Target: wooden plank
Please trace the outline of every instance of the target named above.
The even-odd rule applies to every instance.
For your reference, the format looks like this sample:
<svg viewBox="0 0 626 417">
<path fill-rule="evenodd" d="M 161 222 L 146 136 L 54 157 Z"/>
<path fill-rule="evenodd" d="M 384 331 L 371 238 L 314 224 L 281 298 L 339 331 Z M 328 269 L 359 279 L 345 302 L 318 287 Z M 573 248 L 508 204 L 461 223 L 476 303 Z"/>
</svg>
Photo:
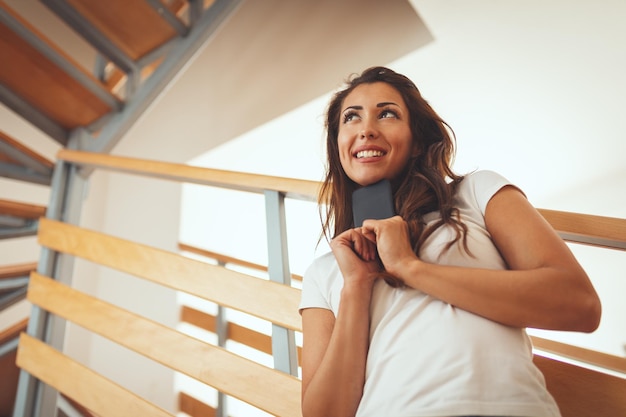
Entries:
<svg viewBox="0 0 626 417">
<path fill-rule="evenodd" d="M 12 201 L 0 199 L 0 215 L 5 215 L 17 217 L 26 219 L 30 219 L 35 220 L 45 215 L 46 207 L 44 206 L 26 203 Z"/>
<path fill-rule="evenodd" d="M 100 335 L 173 369 L 214 387 L 228 395 L 239 399 L 272 414 L 282 416 L 300 416 L 300 380 L 294 376 L 271 369 L 218 347 L 207 344 L 199 340 L 78 291 L 44 276 L 33 272 L 29 288 L 28 298 L 31 302 L 52 313 Z M 80 399 L 83 397 L 70 395 L 73 399 Z M 134 415 L 147 415 L 138 412 Z M 58 374 L 64 375 L 58 368 Z"/>
<path fill-rule="evenodd" d="M 535 336 L 531 336 L 533 346 L 541 351 L 559 355 L 560 356 L 606 369 L 620 372 L 626 374 L 626 358 L 612 355 L 588 349 Z"/>
<path fill-rule="evenodd" d="M 193 397 L 183 392 L 179 392 L 179 410 L 184 413 L 192 417 L 216 417 L 216 410 L 212 407 Z"/>
<path fill-rule="evenodd" d="M 32 270 L 36 270 L 37 266 L 36 262 L 27 263 L 10 265 L 0 266 L 0 279 L 7 278 L 12 278 L 24 276 L 28 276 Z"/>
<path fill-rule="evenodd" d="M 0 141 L 1 141 L 9 145 L 13 148 L 17 150 L 31 159 L 36 161 L 46 167 L 52 169 L 54 168 L 54 163 L 16 140 L 2 131 L 0 129 Z M 8 158 L 7 159 L 5 155 L 5 160 L 14 164 L 20 164 L 16 161 L 11 162 L 12 159 Z"/>
<path fill-rule="evenodd" d="M 51 61 L 5 25 L 0 24 L 0 60 L 11 65 L 0 65 L 0 82 L 51 119 L 67 130 L 90 124 L 111 111 L 111 107 L 83 86 L 61 68 Z M 100 84 L 98 80 L 50 42 L 35 28 L 13 11 L 4 3 L 0 1 L 0 6 L 25 27 L 73 65 L 87 77 L 91 78 L 94 83 Z M 103 91 L 107 89 L 102 85 Z"/>
<path fill-rule="evenodd" d="M 137 60 L 177 35 L 176 31 L 144 0 L 110 0 L 104 1 L 66 0 L 108 39 L 133 60 Z"/>
<path fill-rule="evenodd" d="M 272 345 L 270 336 L 240 325 L 230 322 L 227 325 L 227 338 L 231 340 L 253 348 L 267 354 L 272 354 Z M 216 317 L 207 313 L 197 310 L 187 306 L 183 306 L 181 312 L 181 321 L 195 326 L 209 332 L 216 333 Z"/>
<path fill-rule="evenodd" d="M 252 315 L 293 330 L 301 330 L 301 319 L 298 312 L 299 290 L 288 286 L 254 277 L 224 268 L 184 257 L 180 255 L 74 226 L 49 219 L 41 218 L 39 225 L 38 239 L 40 244 L 55 250 L 73 255 L 140 277 L 176 290 L 182 291 Z"/>
<path fill-rule="evenodd" d="M 548 389 L 558 403 L 563 417 L 607 417 L 626 416 L 626 379 L 580 367 L 541 356 L 535 354 L 534 361 L 544 375 Z"/>
<path fill-rule="evenodd" d="M 135 417 L 140 416 L 163 417 L 171 417 L 175 415 L 169 413 L 131 392 L 116 384 L 31 336 L 23 333 L 20 338 L 17 360 L 17 365 L 42 381 L 81 404 L 101 417 Z"/>
<path fill-rule="evenodd" d="M 229 322 L 227 325 L 227 338 L 231 340 L 253 348 L 267 354 L 272 354 L 272 344 L 270 335 L 261 333 L 236 323 Z M 192 325 L 209 332 L 216 333 L 216 317 L 210 314 L 195 309 L 188 306 L 182 306 L 181 313 L 181 321 Z M 302 348 L 297 345 L 298 359 L 298 364 L 302 355 Z"/>
<path fill-rule="evenodd" d="M 25 331 L 28 323 L 28 318 L 25 318 L 14 324 L 0 331 L 0 346 L 8 341 L 18 337 L 21 332 Z"/>
<path fill-rule="evenodd" d="M 552 226 L 558 232 L 560 232 L 565 240 L 618 249 L 626 249 L 626 219 L 567 212 L 544 209 L 538 209 L 542 215 Z"/>
<path fill-rule="evenodd" d="M 269 268 L 265 265 L 258 264 L 221 254 L 184 243 L 179 243 L 178 246 L 179 250 L 184 251 L 198 255 L 226 264 L 231 264 L 255 270 L 267 272 Z M 295 274 L 291 274 L 292 280 L 302 281 L 302 276 Z"/>
<path fill-rule="evenodd" d="M 15 365 L 16 355 L 16 351 L 14 350 L 0 357 L 0 416 L 11 416 L 16 396 L 19 374 L 19 368 Z"/>
<path fill-rule="evenodd" d="M 257 193 L 262 193 L 266 190 L 278 191 L 284 193 L 289 197 L 311 201 L 315 201 L 318 191 L 319 183 L 315 181 L 303 180 L 222 170 L 190 166 L 185 164 L 178 164 L 149 160 L 63 149 L 56 154 L 59 159 L 85 166 L 141 175 L 175 181 L 193 183 Z"/>
</svg>

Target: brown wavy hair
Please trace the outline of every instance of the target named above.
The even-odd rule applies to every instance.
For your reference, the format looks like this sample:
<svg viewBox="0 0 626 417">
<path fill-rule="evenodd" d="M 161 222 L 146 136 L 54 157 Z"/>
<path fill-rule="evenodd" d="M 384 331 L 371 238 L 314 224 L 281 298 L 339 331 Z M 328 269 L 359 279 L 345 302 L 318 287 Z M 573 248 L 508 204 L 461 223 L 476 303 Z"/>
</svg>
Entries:
<svg viewBox="0 0 626 417">
<path fill-rule="evenodd" d="M 360 186 L 347 176 L 340 162 L 337 139 L 340 125 L 340 115 L 344 100 L 359 85 L 383 82 L 392 86 L 400 93 L 409 111 L 409 122 L 413 140 L 419 150 L 418 155 L 410 159 L 403 173 L 393 182 L 395 210 L 408 224 L 411 243 L 414 252 L 418 254 L 422 244 L 438 227 L 445 225 L 453 226 L 457 237 L 447 244 L 446 249 L 450 248 L 455 242 L 462 240 L 465 250 L 469 252 L 466 241 L 467 227 L 461 222 L 458 209 L 453 206 L 453 198 L 457 187 L 464 177 L 453 172 L 451 166 L 455 153 L 455 136 L 453 131 L 432 108 L 422 96 L 415 84 L 407 77 L 384 67 L 371 67 L 360 74 L 353 74 L 346 82 L 347 86 L 333 95 L 327 109 L 325 125 L 326 129 L 327 160 L 326 173 L 318 198 L 322 223 L 322 235 L 329 240 L 353 226 L 351 193 Z M 441 217 L 438 221 L 425 228 L 424 215 L 437 210 Z"/>
</svg>

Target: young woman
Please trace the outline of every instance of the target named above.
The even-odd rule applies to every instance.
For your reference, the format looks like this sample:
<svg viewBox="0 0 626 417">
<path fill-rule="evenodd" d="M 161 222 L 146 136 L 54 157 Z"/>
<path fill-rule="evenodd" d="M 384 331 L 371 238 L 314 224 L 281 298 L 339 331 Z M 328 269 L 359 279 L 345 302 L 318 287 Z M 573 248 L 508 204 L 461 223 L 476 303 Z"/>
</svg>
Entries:
<svg viewBox="0 0 626 417">
<path fill-rule="evenodd" d="M 326 118 L 328 170 L 319 199 L 326 211 L 324 230 L 332 250 L 314 261 L 305 273 L 301 305 L 304 341 L 302 363 L 302 404 L 304 417 L 380 416 L 559 416 L 558 408 L 546 389 L 542 374 L 532 363 L 532 351 L 525 327 L 591 332 L 597 328 L 601 313 L 600 301 L 587 276 L 566 245 L 514 185 L 492 171 L 478 171 L 462 177 L 451 170 L 455 139 L 449 128 L 421 96 L 413 81 L 387 68 L 375 67 L 350 80 L 346 88 L 332 97 Z M 353 227 L 351 192 L 384 179 L 391 181 L 397 216 L 383 220 L 366 220 L 361 227 Z"/>
</svg>

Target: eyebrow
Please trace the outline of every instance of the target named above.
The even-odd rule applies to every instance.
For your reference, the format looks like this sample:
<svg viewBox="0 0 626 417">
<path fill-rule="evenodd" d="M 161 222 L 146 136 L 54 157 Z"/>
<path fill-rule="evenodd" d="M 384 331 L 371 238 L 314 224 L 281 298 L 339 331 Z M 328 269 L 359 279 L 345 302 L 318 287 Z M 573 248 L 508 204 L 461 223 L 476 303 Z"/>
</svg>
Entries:
<svg viewBox="0 0 626 417">
<path fill-rule="evenodd" d="M 386 107 L 384 106 L 392 105 L 400 107 L 397 103 L 393 102 L 381 102 L 376 105 L 377 108 Z M 353 106 L 350 106 L 345 108 L 342 112 L 343 114 L 346 110 L 350 109 L 357 110 L 363 110 L 363 106 L 357 105 Z"/>
</svg>

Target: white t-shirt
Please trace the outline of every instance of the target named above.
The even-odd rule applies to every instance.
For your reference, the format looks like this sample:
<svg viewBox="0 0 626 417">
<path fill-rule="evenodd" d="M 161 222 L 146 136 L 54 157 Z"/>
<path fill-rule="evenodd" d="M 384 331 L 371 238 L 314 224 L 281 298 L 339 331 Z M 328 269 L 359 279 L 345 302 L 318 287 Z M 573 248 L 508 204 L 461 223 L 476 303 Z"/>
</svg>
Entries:
<svg viewBox="0 0 626 417">
<path fill-rule="evenodd" d="M 456 416 L 460 415 L 548 417 L 560 416 L 558 407 L 546 389 L 543 374 L 533 365 L 531 343 L 524 329 L 505 326 L 453 306 L 414 289 L 393 288 L 380 280 L 375 284 L 371 309 L 370 345 L 367 359 L 364 391 L 357 413 L 358 417 L 379 417 Z M 487 204 L 493 195 L 510 182 L 492 171 L 480 171 L 466 176 L 458 187 L 455 204 L 468 228 L 467 243 L 473 257 L 467 255 L 459 242 L 443 253 L 442 249 L 455 235 L 455 231 L 447 226 L 438 228 L 421 247 L 420 258 L 427 262 L 449 265 L 495 269 L 507 268 L 485 227 L 484 215 Z M 337 316 L 343 280 L 334 256 L 329 252 L 315 260 L 305 273 L 300 308 L 320 308 L 332 310 Z M 424 218 L 428 224 L 440 215 L 434 211 Z"/>
</svg>

